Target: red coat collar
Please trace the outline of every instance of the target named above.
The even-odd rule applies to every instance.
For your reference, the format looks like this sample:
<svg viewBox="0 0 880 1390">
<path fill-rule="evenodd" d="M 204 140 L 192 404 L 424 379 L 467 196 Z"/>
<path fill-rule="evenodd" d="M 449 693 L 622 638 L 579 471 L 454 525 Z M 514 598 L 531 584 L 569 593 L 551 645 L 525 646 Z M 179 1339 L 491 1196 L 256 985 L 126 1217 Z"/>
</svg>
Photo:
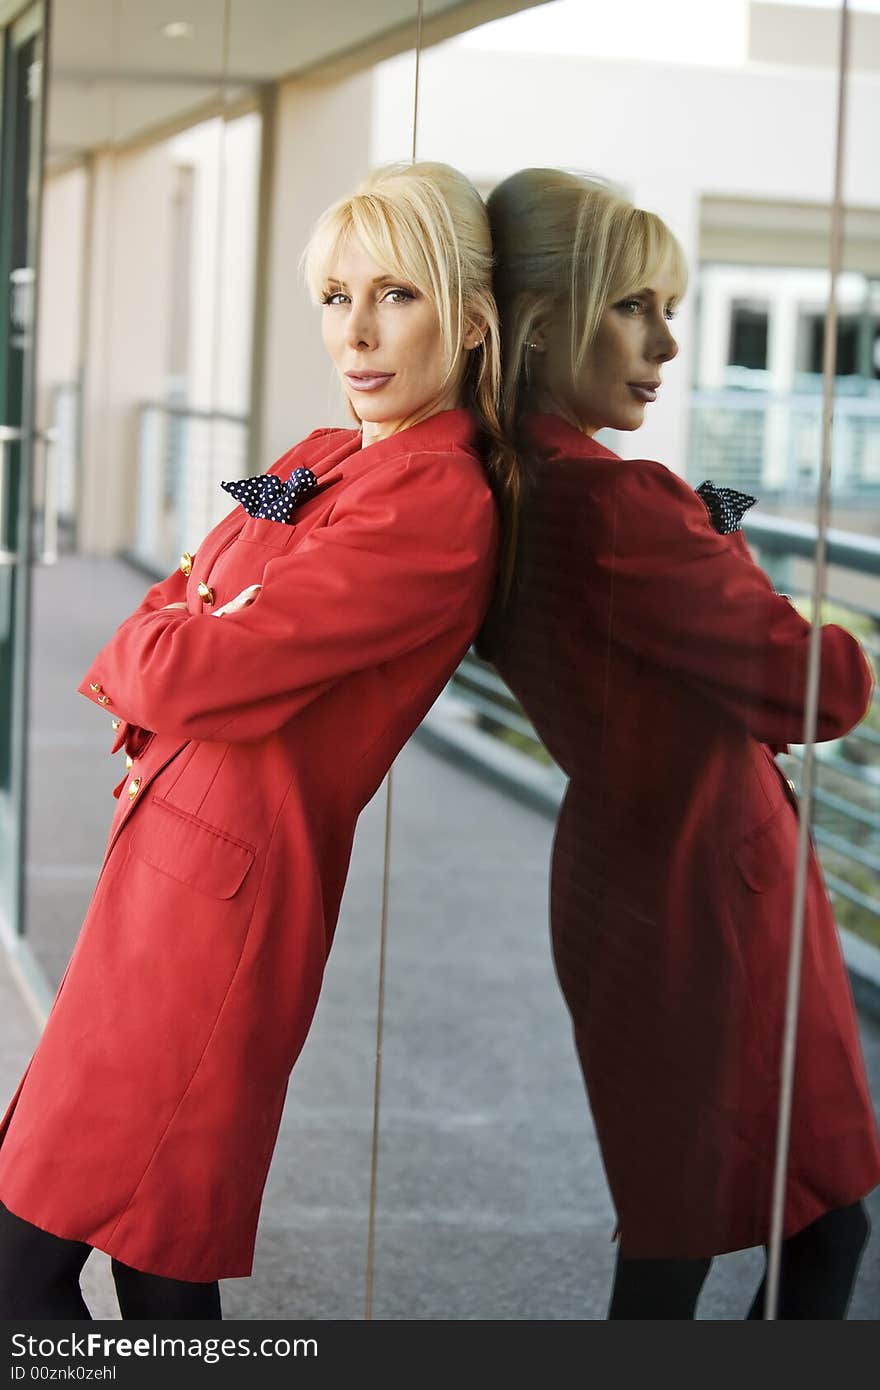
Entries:
<svg viewBox="0 0 880 1390">
<path fill-rule="evenodd" d="M 583 433 L 558 416 L 541 412 L 533 412 L 526 416 L 524 426 L 528 436 L 546 456 L 597 458 L 619 460 L 620 456 L 592 438 Z"/>
<path fill-rule="evenodd" d="M 476 419 L 467 408 L 459 408 L 440 412 L 410 427 L 363 447 L 361 431 L 352 429 L 332 429 L 308 438 L 289 455 L 278 476 L 286 477 L 295 467 L 310 466 L 319 479 L 344 464 L 344 476 L 350 479 L 390 459 L 420 452 L 444 453 L 460 450 L 476 456 Z"/>
</svg>

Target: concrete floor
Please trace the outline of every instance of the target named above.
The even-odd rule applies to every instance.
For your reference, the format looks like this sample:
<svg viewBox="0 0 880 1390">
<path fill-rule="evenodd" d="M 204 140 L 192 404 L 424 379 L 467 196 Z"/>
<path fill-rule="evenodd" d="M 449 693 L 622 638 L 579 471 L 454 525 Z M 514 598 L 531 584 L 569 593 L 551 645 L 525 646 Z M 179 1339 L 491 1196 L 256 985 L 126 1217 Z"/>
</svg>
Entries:
<svg viewBox="0 0 880 1390">
<path fill-rule="evenodd" d="M 613 1214 L 546 937 L 546 878 L 553 823 L 411 742 L 394 773 L 390 911 L 372 1316 L 383 1319 L 601 1319 L 605 1313 L 613 1259 Z M 364 1305 L 384 824 L 384 791 L 362 816 L 340 925 L 315 1023 L 294 1075 L 264 1201 L 253 1278 L 223 1283 L 224 1315 L 238 1319 L 361 1319 Z M 38 575 L 32 701 L 28 936 L 49 979 L 58 981 L 90 895 L 113 804 L 108 791 L 123 772 L 108 756 L 109 723 L 74 691 L 85 662 L 143 593 L 145 581 L 119 562 L 70 559 Z M 0 1102 L 12 1092 L 37 1036 L 36 1024 L 0 954 Z M 763 1268 L 760 1254 L 748 1251 L 716 1260 L 701 1301 L 702 1319 L 740 1319 Z M 880 1201 L 873 1196 L 874 1229 L 851 1310 L 852 1318 L 880 1317 Z M 85 1268 L 84 1289 L 95 1317 L 118 1317 L 106 1258 L 96 1253 Z M 880 1096 L 880 1029 L 865 1021 L 863 1040 L 875 1096 Z"/>
</svg>

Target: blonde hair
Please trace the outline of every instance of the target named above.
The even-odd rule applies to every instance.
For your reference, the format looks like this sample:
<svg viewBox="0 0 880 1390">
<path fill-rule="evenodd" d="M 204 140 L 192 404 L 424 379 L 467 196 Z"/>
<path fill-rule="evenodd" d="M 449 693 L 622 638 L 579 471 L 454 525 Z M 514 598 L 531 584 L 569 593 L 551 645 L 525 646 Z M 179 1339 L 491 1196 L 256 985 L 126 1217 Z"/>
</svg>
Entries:
<svg viewBox="0 0 880 1390">
<path fill-rule="evenodd" d="M 503 421 L 509 437 L 516 439 L 528 396 L 533 368 L 528 345 L 535 333 L 555 315 L 565 315 L 570 329 L 570 360 L 573 383 L 594 340 L 604 311 L 608 305 L 646 287 L 660 272 L 669 272 L 676 300 L 685 294 L 688 268 L 680 244 L 658 215 L 634 206 L 611 182 L 554 169 L 532 168 L 519 171 L 498 185 L 487 199 L 496 261 L 494 288 L 501 320 L 503 371 Z"/>
<path fill-rule="evenodd" d="M 389 165 L 370 172 L 352 195 L 335 203 L 320 216 L 302 258 L 306 283 L 315 301 L 320 299 L 338 252 L 350 236 L 355 235 L 369 255 L 389 273 L 407 279 L 436 306 L 449 381 L 459 364 L 468 330 L 479 324 L 483 339 L 469 352 L 462 387 L 463 404 L 476 416 L 484 465 L 502 517 L 501 588 L 508 587 L 512 573 L 520 495 L 520 464 L 502 429 L 500 417 L 501 351 L 498 313 L 492 289 L 492 247 L 485 204 L 472 184 L 452 166 L 434 162 Z"/>
</svg>

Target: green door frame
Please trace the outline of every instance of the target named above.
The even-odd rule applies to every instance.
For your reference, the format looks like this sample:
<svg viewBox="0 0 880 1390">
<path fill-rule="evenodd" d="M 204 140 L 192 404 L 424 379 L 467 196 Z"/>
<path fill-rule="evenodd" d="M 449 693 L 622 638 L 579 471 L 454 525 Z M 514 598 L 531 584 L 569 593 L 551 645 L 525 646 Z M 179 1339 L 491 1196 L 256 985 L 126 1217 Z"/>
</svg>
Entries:
<svg viewBox="0 0 880 1390">
<path fill-rule="evenodd" d="M 24 917 L 26 785 L 32 549 L 32 490 L 39 227 L 44 139 L 45 40 L 48 0 L 22 5 L 19 13 L 2 32 L 2 76 L 0 80 L 0 452 L 2 506 L 0 510 L 0 925 L 10 945 L 22 936 Z"/>
</svg>

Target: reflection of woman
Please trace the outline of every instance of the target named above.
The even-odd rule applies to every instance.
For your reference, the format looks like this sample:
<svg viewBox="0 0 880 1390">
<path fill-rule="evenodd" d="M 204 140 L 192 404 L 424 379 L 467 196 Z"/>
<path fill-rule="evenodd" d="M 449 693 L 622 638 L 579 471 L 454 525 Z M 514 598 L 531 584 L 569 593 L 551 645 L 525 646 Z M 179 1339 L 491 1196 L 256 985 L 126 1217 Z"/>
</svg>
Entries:
<svg viewBox="0 0 880 1390">
<path fill-rule="evenodd" d="M 497 511 L 476 451 L 477 433 L 486 436 L 490 479 L 503 504 L 513 480 L 497 419 L 498 345 L 486 211 L 471 184 L 447 166 L 424 164 L 381 171 L 320 220 L 306 258 L 310 287 L 323 302 L 323 338 L 362 429 L 319 429 L 281 458 L 263 480 L 231 486 L 242 501 L 146 599 L 97 656 L 80 689 L 117 718 L 134 762 L 117 810 L 99 883 L 44 1035 L 0 1131 L 0 1278 L 4 1316 L 89 1317 L 77 1280 L 91 1246 L 110 1253 L 123 1316 L 219 1317 L 217 1278 L 249 1274 L 260 1202 L 290 1072 L 309 1029 L 339 909 L 356 818 L 464 653 L 484 613 L 494 581 Z"/>
<path fill-rule="evenodd" d="M 682 253 L 666 227 L 601 184 L 550 170 L 524 170 L 498 186 L 489 201 L 496 256 L 507 424 L 533 470 L 526 496 L 518 583 L 508 610 L 488 623 L 483 643 L 570 780 L 554 845 L 551 900 L 553 947 L 619 1221 L 620 1241 L 611 1317 L 691 1317 L 713 1254 L 761 1244 L 768 1238 L 787 953 L 798 830 L 796 804 L 771 750 L 802 736 L 809 626 L 753 562 L 738 527 L 745 498 L 708 485 L 698 494 L 658 462 L 620 459 L 592 438 L 599 429 L 636 430 L 677 348 L 667 323 L 686 281 Z M 880 1150 L 863 1068 L 849 987 L 820 870 L 811 855 L 790 1162 L 786 1195 L 780 1317 L 843 1317 L 867 1227 L 860 1199 L 880 1180 Z M 817 737 L 835 739 L 860 721 L 870 697 L 871 673 L 856 641 L 841 628 L 824 626 Z"/>
</svg>

